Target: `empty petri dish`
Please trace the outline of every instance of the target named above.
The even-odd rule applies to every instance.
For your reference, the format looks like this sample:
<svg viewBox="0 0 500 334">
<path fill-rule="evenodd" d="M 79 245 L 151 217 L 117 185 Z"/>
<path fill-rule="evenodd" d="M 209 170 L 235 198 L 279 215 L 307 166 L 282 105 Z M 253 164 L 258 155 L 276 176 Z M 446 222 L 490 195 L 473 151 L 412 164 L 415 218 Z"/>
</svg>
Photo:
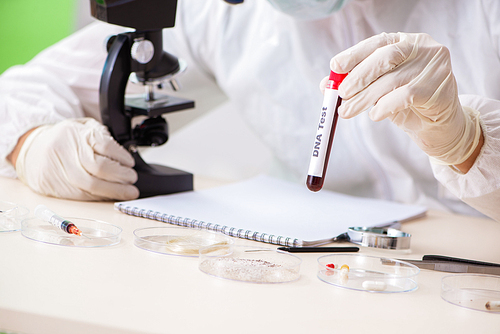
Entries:
<svg viewBox="0 0 500 334">
<path fill-rule="evenodd" d="M 69 217 L 62 217 L 75 224 L 82 233 L 81 236 L 67 233 L 45 221 L 35 217 L 31 217 L 23 220 L 21 224 L 21 231 L 22 235 L 32 240 L 50 244 L 77 247 L 101 247 L 119 244 L 122 230 L 120 227 L 101 221 L 92 219 Z"/>
<path fill-rule="evenodd" d="M 17 231 L 21 229 L 21 221 L 27 217 L 30 211 L 26 207 L 20 206 L 14 203 L 4 201 L 0 201 L 0 232 L 10 232 Z"/>
<path fill-rule="evenodd" d="M 441 293 L 441 297 L 446 301 L 454 305 L 470 309 L 494 313 L 500 313 L 500 276 L 480 274 L 455 274 L 442 277 Z"/>
<path fill-rule="evenodd" d="M 318 278 L 327 283 L 343 288 L 361 291 L 384 293 L 408 292 L 417 289 L 417 276 L 421 269 L 410 263 L 397 260 L 381 257 L 370 256 L 358 254 L 346 254 L 344 255 L 326 255 L 318 258 Z"/>
<path fill-rule="evenodd" d="M 190 228 L 174 227 L 149 227 L 134 230 L 134 244 L 139 248 L 158 253 L 170 255 L 174 255 L 198 257 L 200 248 L 211 246 L 215 248 L 222 247 L 222 248 L 231 247 L 234 243 L 233 239 L 223 234 L 206 230 Z"/>
<path fill-rule="evenodd" d="M 207 247 L 200 249 L 199 264 L 199 269 L 203 272 L 209 275 L 230 280 L 254 283 L 283 283 L 295 281 L 299 278 L 301 259 L 293 255 L 287 253 L 266 248 L 242 246 L 234 246 L 232 249 L 228 248 L 223 248 Z"/>
</svg>

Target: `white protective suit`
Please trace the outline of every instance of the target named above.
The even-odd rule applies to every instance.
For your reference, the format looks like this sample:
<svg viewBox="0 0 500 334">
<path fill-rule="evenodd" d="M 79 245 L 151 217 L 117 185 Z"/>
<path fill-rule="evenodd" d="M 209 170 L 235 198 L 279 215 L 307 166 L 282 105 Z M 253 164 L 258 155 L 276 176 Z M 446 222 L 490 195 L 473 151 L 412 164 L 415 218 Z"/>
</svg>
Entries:
<svg viewBox="0 0 500 334">
<path fill-rule="evenodd" d="M 236 105 L 243 118 L 271 149 L 275 155 L 302 183 L 305 179 L 322 96 L 318 86 L 322 78 L 329 73 L 330 59 L 339 52 L 369 37 L 382 32 L 420 32 L 427 33 L 450 50 L 454 74 L 457 80 L 461 103 L 480 112 L 485 140 L 482 151 L 471 170 L 465 175 L 447 166 L 429 164 L 429 159 L 405 133 L 388 120 L 373 123 L 365 113 L 339 122 L 331 155 L 325 187 L 340 192 L 426 205 L 430 208 L 447 209 L 462 213 L 477 213 L 469 205 L 500 222 L 500 87 L 500 2 L 494 0 L 472 1 L 423 0 L 413 1 L 389 0 L 353 0 L 340 11 L 325 19 L 314 21 L 296 20 L 276 10 L 265 0 L 246 1 L 243 5 L 231 6 L 220 0 L 179 0 L 176 28 L 164 30 L 164 48 L 187 61 L 191 70 L 213 79 Z M 122 28 L 98 22 L 87 27 L 45 51 L 25 66 L 12 68 L 0 77 L 0 116 L 4 120 L 0 125 L 0 174 L 15 177 L 15 170 L 5 158 L 23 133 L 37 125 L 60 121 L 66 118 L 88 116 L 99 118 L 97 95 L 100 76 L 106 54 L 101 45 L 108 35 L 120 32 Z"/>
</svg>

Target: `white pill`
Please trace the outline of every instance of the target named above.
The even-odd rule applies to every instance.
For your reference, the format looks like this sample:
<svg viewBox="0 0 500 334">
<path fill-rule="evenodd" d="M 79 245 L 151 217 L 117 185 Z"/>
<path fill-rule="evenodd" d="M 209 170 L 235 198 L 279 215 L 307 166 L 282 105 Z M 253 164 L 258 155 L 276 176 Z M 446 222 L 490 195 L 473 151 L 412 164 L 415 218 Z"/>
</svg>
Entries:
<svg viewBox="0 0 500 334">
<path fill-rule="evenodd" d="M 362 283 L 362 287 L 366 290 L 375 291 L 382 291 L 386 290 L 387 286 L 386 283 L 378 281 L 365 281 Z"/>
</svg>

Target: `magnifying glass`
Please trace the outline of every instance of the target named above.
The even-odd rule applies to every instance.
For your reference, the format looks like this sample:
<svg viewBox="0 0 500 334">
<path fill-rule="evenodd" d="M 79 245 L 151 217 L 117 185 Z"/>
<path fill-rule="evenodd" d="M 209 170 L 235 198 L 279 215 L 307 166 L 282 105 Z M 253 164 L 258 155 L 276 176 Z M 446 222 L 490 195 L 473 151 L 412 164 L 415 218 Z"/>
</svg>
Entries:
<svg viewBox="0 0 500 334">
<path fill-rule="evenodd" d="M 410 249 L 411 234 L 402 231 L 392 227 L 350 227 L 347 232 L 340 235 L 333 240 L 336 241 L 346 241 L 366 247 L 381 248 L 385 249 L 400 250 Z"/>
</svg>

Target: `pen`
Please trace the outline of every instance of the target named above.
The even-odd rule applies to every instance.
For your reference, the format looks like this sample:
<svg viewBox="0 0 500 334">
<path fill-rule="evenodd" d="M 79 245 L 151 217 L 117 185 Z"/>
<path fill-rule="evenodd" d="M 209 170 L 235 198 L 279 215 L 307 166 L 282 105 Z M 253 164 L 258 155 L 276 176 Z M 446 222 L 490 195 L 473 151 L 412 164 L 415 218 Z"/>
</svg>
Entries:
<svg viewBox="0 0 500 334">
<path fill-rule="evenodd" d="M 298 253 L 315 252 L 313 253 L 322 252 L 358 252 L 360 248 L 356 247 L 278 247 L 278 250 L 290 252 Z"/>
</svg>

